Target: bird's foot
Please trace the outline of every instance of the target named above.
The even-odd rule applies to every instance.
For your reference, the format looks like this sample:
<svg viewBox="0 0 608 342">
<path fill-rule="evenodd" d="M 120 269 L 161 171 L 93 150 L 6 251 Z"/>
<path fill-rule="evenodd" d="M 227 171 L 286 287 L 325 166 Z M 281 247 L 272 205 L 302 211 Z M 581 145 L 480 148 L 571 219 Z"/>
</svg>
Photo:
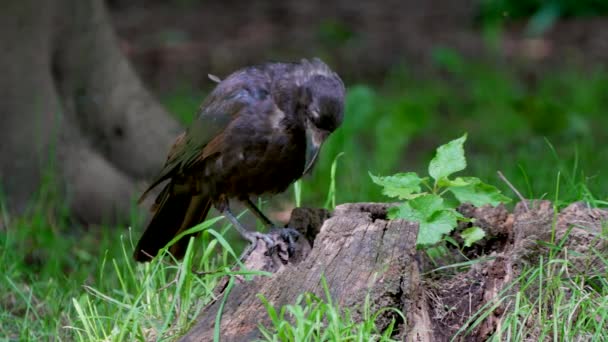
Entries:
<svg viewBox="0 0 608 342">
<path fill-rule="evenodd" d="M 246 247 L 239 259 L 244 262 L 249 256 L 258 246 L 258 240 L 262 240 L 266 243 L 266 248 L 269 250 L 274 247 L 276 243 L 271 235 L 253 231 L 254 232 L 248 231 L 241 235 L 251 243 Z"/>
<path fill-rule="evenodd" d="M 243 236 L 250 242 L 254 250 L 257 246 L 258 240 L 263 240 L 266 244 L 267 248 L 269 249 L 274 247 L 276 243 L 272 235 L 258 232 L 248 232 Z"/>
<path fill-rule="evenodd" d="M 265 256 L 277 257 L 285 263 L 292 257 L 295 255 L 296 248 L 296 244 L 301 235 L 298 231 L 292 228 L 273 228 L 269 233 L 249 232 L 243 236 L 251 243 L 242 254 L 240 259 L 245 260 L 258 246 L 259 239 L 260 240 L 264 241 L 266 248 Z"/>
<path fill-rule="evenodd" d="M 295 229 L 287 227 L 283 228 L 274 228 L 271 234 L 274 232 L 278 233 L 278 237 L 286 244 L 288 256 L 290 258 L 295 255 L 296 247 L 296 243 L 301 236 L 301 233 Z M 275 245 L 278 246 L 278 244 Z"/>
</svg>

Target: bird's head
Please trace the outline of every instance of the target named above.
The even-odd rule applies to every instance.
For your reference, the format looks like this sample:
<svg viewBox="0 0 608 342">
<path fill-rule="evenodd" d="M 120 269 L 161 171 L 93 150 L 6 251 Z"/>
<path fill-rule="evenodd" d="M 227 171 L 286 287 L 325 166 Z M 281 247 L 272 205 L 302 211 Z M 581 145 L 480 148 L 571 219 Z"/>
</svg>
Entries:
<svg viewBox="0 0 608 342">
<path fill-rule="evenodd" d="M 302 83 L 300 101 L 306 123 L 307 147 L 307 153 L 304 174 L 308 173 L 314 165 L 321 147 L 326 138 L 341 125 L 344 115 L 344 106 L 345 88 L 343 83 L 337 74 L 333 72 L 324 64 L 318 60 L 313 61 L 320 64 L 318 73 L 310 75 L 305 82 Z"/>
</svg>

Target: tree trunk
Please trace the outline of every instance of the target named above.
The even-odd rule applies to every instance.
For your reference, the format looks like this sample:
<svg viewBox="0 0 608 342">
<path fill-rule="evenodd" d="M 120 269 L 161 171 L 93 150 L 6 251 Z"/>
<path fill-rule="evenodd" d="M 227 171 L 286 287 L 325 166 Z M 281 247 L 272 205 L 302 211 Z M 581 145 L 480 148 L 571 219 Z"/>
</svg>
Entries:
<svg viewBox="0 0 608 342">
<path fill-rule="evenodd" d="M 325 299 L 321 278 L 325 277 L 333 303 L 349 309 L 354 320 L 360 320 L 365 299 L 369 298 L 372 314 L 382 307 L 393 307 L 401 310 L 407 318 L 405 322 L 391 311 L 382 311 L 375 320 L 379 329 L 384 329 L 395 318 L 396 324 L 395 339 L 410 341 L 449 341 L 455 337 L 459 341 L 484 341 L 500 330 L 505 311 L 514 306 L 509 299 L 499 302 L 502 297 L 514 294 L 519 289 L 509 286 L 519 275 L 525 263 L 536 264 L 540 255 L 548 253 L 548 247 L 537 241 L 561 241 L 565 236 L 569 237 L 564 246 L 564 253 L 583 254 L 591 247 L 601 254 L 608 252 L 608 242 L 598 238 L 608 217 L 608 211 L 587 208 L 582 202 L 571 205 L 556 216 L 553 205 L 546 200 L 518 204 L 514 212 L 509 213 L 504 206 L 476 208 L 468 205 L 460 207 L 461 214 L 475 219 L 475 223 L 486 231 L 487 237 L 473 248 L 462 251 L 476 257 L 490 256 L 488 260 L 475 263 L 467 270 L 457 272 L 455 267 L 439 272 L 432 271 L 437 265 L 427 266 L 422 253 L 417 254 L 415 247 L 418 224 L 400 220 L 389 221 L 386 217 L 387 204 L 360 203 L 339 205 L 331 216 L 324 210 L 294 209 L 289 226 L 302 232 L 308 239 L 303 239 L 294 258 L 285 262 L 269 256 L 264 245 L 260 243 L 245 261 L 246 268 L 275 272 L 272 277 L 259 277 L 247 282 L 240 280 L 227 292 L 228 280 L 224 280 L 216 289 L 218 299 L 204 308 L 196 324 L 180 341 L 212 341 L 217 313 L 224 301 L 221 319 L 221 341 L 252 341 L 260 338 L 259 325 L 270 327 L 270 318 L 259 297 L 261 295 L 278 310 L 284 305 L 293 304 L 298 296 L 307 291 Z M 580 259 L 569 257 L 573 264 L 570 274 L 605 274 L 601 260 Z M 466 328 L 472 315 L 492 305 L 496 308 L 488 313 L 479 325 L 465 333 L 458 330 Z"/>
<path fill-rule="evenodd" d="M 52 175 L 51 180 L 58 184 L 73 214 L 84 222 L 93 223 L 107 222 L 128 216 L 132 199 L 136 191 L 135 181 L 152 174 L 158 170 L 173 139 L 180 128 L 167 114 L 143 87 L 119 49 L 104 7 L 100 0 L 4 0 L 0 5 L 0 47 L 2 51 L 0 55 L 0 133 L 4 139 L 0 147 L 0 177 L 2 189 L 11 210 L 23 211 L 45 177 Z"/>
</svg>

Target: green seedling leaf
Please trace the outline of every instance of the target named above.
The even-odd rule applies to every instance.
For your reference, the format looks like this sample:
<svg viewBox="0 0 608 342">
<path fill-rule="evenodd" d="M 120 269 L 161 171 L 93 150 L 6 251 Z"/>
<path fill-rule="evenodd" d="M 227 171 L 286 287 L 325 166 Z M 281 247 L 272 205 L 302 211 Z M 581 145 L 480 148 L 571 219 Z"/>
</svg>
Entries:
<svg viewBox="0 0 608 342">
<path fill-rule="evenodd" d="M 463 145 L 466 140 L 467 136 L 466 134 L 459 138 L 451 141 L 446 144 L 441 146 L 437 149 L 435 157 L 431 161 L 429 165 L 429 175 L 437 181 L 444 179 L 454 173 L 465 169 L 467 164 L 465 158 Z"/>
<path fill-rule="evenodd" d="M 476 182 L 468 179 L 473 178 L 477 179 L 474 177 L 458 177 L 453 180 L 451 180 L 447 178 L 443 178 L 437 181 L 437 185 L 441 187 L 457 187 L 466 186 L 474 183 Z"/>
<path fill-rule="evenodd" d="M 411 207 L 422 214 L 425 218 L 429 218 L 437 212 L 448 208 L 445 206 L 443 198 L 438 195 L 432 194 L 425 194 L 427 195 L 420 196 L 407 202 Z"/>
<path fill-rule="evenodd" d="M 440 196 L 432 194 L 425 194 L 402 204 L 399 206 L 388 209 L 388 216 L 390 219 L 394 219 L 398 218 L 416 222 L 421 222 L 429 220 L 434 213 L 445 209 L 443 204 L 443 200 Z"/>
<path fill-rule="evenodd" d="M 388 208 L 387 213 L 387 217 L 390 219 L 396 219 L 401 218 L 400 215 L 401 207 L 406 204 L 404 203 L 399 206 L 391 207 Z"/>
<path fill-rule="evenodd" d="M 417 239 L 417 246 L 423 246 L 432 245 L 441 241 L 443 235 L 452 231 L 456 227 L 458 216 L 454 209 L 445 207 L 443 200 L 440 196 L 432 194 L 426 194 L 413 199 L 399 206 L 390 209 L 388 213 L 390 219 L 399 218 L 419 223 L 419 231 Z"/>
<path fill-rule="evenodd" d="M 391 219 L 404 219 L 410 221 L 417 222 L 424 221 L 425 217 L 423 213 L 421 213 L 417 210 L 412 208 L 409 202 L 405 202 L 398 206 L 390 208 L 387 212 L 387 216 Z"/>
<path fill-rule="evenodd" d="M 407 201 L 397 206 L 388 209 L 388 217 L 392 219 L 403 219 L 419 223 L 419 231 L 417 239 L 417 247 L 427 248 L 427 252 L 442 241 L 453 244 L 458 245 L 456 241 L 447 235 L 457 226 L 458 221 L 465 222 L 471 222 L 475 220 L 465 217 L 455 210 L 456 202 L 462 203 L 467 202 L 479 207 L 488 204 L 495 206 L 501 203 L 510 202 L 509 198 L 501 194 L 497 188 L 482 182 L 478 177 L 457 177 L 453 179 L 449 178 L 453 173 L 464 170 L 467 166 L 463 146 L 467 138 L 466 134 L 461 137 L 439 147 L 429 165 L 429 173 L 434 181 L 432 188 L 429 183 L 429 177 L 422 178 L 413 172 L 397 174 L 393 176 L 375 176 L 370 173 L 373 182 L 383 187 L 383 194 Z M 474 243 L 485 236 L 485 232 L 476 226 L 465 230 L 461 234 L 465 242 L 465 246 L 469 247 Z M 456 200 L 449 198 L 447 203 L 442 197 L 446 191 L 451 191 Z M 430 190 L 422 193 L 422 186 Z"/>
<path fill-rule="evenodd" d="M 473 177 L 466 177 L 472 181 L 475 180 L 477 181 L 466 186 L 450 187 L 448 188 L 461 203 L 470 203 L 478 207 L 488 204 L 495 206 L 501 203 L 509 203 L 511 199 L 505 196 L 494 186 L 484 183 L 480 180 Z"/>
<path fill-rule="evenodd" d="M 464 246 L 466 247 L 470 247 L 475 243 L 479 241 L 483 238 L 484 238 L 486 234 L 484 230 L 479 227 L 474 226 L 463 230 L 460 234 L 464 241 Z"/>
<path fill-rule="evenodd" d="M 420 184 L 427 178 L 421 178 L 414 172 L 409 172 L 407 173 L 399 173 L 392 176 L 380 177 L 382 176 L 376 176 L 370 173 L 369 174 L 373 182 L 384 187 L 383 194 L 390 197 L 396 197 L 400 199 L 410 199 L 419 196 L 421 189 Z"/>
<path fill-rule="evenodd" d="M 450 233 L 457 225 L 457 216 L 454 209 L 446 209 L 433 215 L 429 221 L 420 224 L 418 237 L 417 238 L 417 246 L 426 246 L 433 245 L 441 241 L 444 235 Z"/>
</svg>

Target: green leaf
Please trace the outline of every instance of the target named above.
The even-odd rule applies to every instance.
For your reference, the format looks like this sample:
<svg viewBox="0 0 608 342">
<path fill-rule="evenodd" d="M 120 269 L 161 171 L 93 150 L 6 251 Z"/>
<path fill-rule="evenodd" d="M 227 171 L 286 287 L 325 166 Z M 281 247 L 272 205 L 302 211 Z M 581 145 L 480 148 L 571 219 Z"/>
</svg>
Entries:
<svg viewBox="0 0 608 342">
<path fill-rule="evenodd" d="M 432 194 L 427 194 L 411 200 L 397 207 L 389 209 L 388 216 L 392 219 L 399 218 L 419 223 L 419 231 L 417 239 L 417 246 L 433 245 L 441 241 L 443 235 L 452 231 L 456 227 L 458 216 L 455 210 L 451 208 L 446 208 L 442 198 L 440 196 Z"/>
<path fill-rule="evenodd" d="M 478 178 L 474 177 L 458 177 L 453 180 L 451 180 L 447 178 L 443 178 L 437 181 L 437 185 L 441 187 L 456 187 L 465 186 L 476 183 L 480 181 Z"/>
<path fill-rule="evenodd" d="M 398 206 L 390 208 L 387 212 L 388 219 L 403 219 L 414 222 L 418 222 L 425 221 L 426 219 L 425 215 L 417 210 L 412 208 L 409 202 L 406 202 Z"/>
<path fill-rule="evenodd" d="M 398 206 L 388 208 L 387 213 L 387 217 L 392 220 L 393 219 L 397 219 L 402 218 L 400 215 L 401 207 L 405 205 L 405 203 Z"/>
<path fill-rule="evenodd" d="M 375 176 L 369 172 L 369 174 L 373 182 L 383 187 L 383 194 L 390 197 L 396 197 L 400 199 L 410 199 L 417 196 L 421 189 L 420 184 L 427 178 L 421 178 L 414 172 L 409 172 L 407 173 L 399 173 L 392 176 L 380 177 L 382 176 Z"/>
<path fill-rule="evenodd" d="M 432 194 L 426 194 L 426 195 L 418 197 L 407 202 L 411 207 L 421 213 L 425 218 L 429 218 L 437 212 L 446 209 L 443 198 L 438 195 Z"/>
<path fill-rule="evenodd" d="M 429 165 L 429 172 L 430 176 L 437 181 L 446 178 L 454 173 L 465 169 L 467 164 L 465 158 L 463 145 L 466 140 L 467 136 L 466 134 L 461 137 L 446 144 L 441 146 L 437 149 L 435 157 L 431 161 Z"/>
<path fill-rule="evenodd" d="M 423 222 L 420 223 L 419 231 L 417 239 L 417 246 L 422 246 L 433 245 L 441 241 L 444 235 L 449 233 L 457 226 L 457 218 L 454 209 L 447 209 L 435 213 L 429 221 Z"/>
<path fill-rule="evenodd" d="M 389 218 L 392 219 L 399 218 L 418 222 L 430 220 L 433 215 L 438 212 L 443 210 L 450 209 L 445 207 L 443 200 L 440 196 L 433 194 L 425 194 L 406 202 L 396 207 L 389 208 L 388 213 Z"/>
<path fill-rule="evenodd" d="M 469 203 L 479 207 L 488 204 L 495 206 L 501 203 L 507 203 L 511 201 L 511 199 L 505 196 L 495 187 L 477 180 L 477 182 L 466 186 L 452 187 L 448 188 L 461 203 Z"/>
<path fill-rule="evenodd" d="M 462 231 L 460 235 L 464 240 L 464 246 L 466 247 L 470 247 L 476 242 L 480 240 L 485 237 L 486 234 L 484 230 L 479 227 L 474 226 L 466 229 Z"/>
</svg>

